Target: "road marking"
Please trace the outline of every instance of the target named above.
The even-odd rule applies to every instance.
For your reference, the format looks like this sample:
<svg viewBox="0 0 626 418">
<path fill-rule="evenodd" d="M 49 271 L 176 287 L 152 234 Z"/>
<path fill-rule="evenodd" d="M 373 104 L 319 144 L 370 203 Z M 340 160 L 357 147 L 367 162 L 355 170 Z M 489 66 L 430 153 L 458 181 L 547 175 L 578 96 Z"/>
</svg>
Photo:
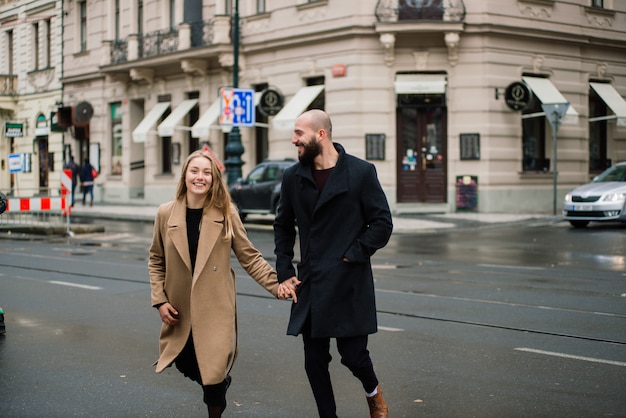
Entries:
<svg viewBox="0 0 626 418">
<path fill-rule="evenodd" d="M 594 311 L 589 311 L 574 309 L 525 304 L 499 301 L 461 297 L 416 293 L 409 291 L 403 291 L 383 289 L 376 289 L 376 292 L 394 294 L 415 297 L 423 297 L 441 299 L 455 300 L 467 302 L 471 302 L 498 305 L 529 308 L 565 312 L 571 312 L 621 318 L 626 318 L 626 315 L 613 313 Z"/>
<path fill-rule="evenodd" d="M 383 331 L 387 331 L 394 332 L 404 331 L 404 329 L 389 327 L 382 326 L 378 326 L 378 329 Z"/>
<path fill-rule="evenodd" d="M 504 265 L 490 264 L 477 264 L 477 265 L 482 267 L 497 268 L 511 269 L 532 270 L 544 270 L 544 268 L 542 267 L 519 266 Z"/>
<path fill-rule="evenodd" d="M 384 270 L 391 269 L 397 269 L 398 267 L 397 265 L 385 264 L 372 264 L 372 269 Z"/>
<path fill-rule="evenodd" d="M 72 287 L 74 287 L 91 290 L 101 290 L 102 288 L 97 286 L 93 286 L 81 284 L 67 282 L 61 281 L 48 281 L 49 283 L 54 284 Z"/>
<path fill-rule="evenodd" d="M 619 366 L 626 367 L 626 362 L 615 361 L 581 356 L 567 354 L 563 353 L 547 351 L 528 348 L 521 347 L 519 348 L 515 348 L 515 350 L 520 351 L 546 355 L 572 359 L 585 361 L 604 364 L 614 365 Z"/>
</svg>

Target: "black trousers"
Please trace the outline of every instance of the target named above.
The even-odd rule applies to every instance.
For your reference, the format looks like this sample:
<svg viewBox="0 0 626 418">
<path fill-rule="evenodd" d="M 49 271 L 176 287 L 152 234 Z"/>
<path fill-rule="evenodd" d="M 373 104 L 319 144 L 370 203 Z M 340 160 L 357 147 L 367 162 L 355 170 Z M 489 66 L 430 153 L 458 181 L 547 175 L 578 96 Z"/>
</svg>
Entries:
<svg viewBox="0 0 626 418">
<path fill-rule="evenodd" d="M 186 344 L 182 351 L 177 357 L 175 361 L 176 368 L 187 377 L 201 385 L 203 390 L 204 395 L 203 400 L 206 405 L 226 408 L 226 392 L 230 384 L 230 375 L 221 383 L 213 385 L 202 385 L 202 381 L 196 356 L 192 337 L 191 333 Z"/>
<path fill-rule="evenodd" d="M 305 370 L 314 395 L 320 418 L 336 418 L 336 405 L 329 370 L 329 365 L 332 359 L 330 352 L 330 338 L 311 338 L 310 333 L 310 318 L 305 324 L 302 331 L 305 357 Z M 367 393 L 371 392 L 379 385 L 367 347 L 368 335 L 342 338 L 336 338 L 337 348 L 341 357 L 341 363 L 348 368 L 357 379 L 361 382 L 364 389 Z"/>
</svg>

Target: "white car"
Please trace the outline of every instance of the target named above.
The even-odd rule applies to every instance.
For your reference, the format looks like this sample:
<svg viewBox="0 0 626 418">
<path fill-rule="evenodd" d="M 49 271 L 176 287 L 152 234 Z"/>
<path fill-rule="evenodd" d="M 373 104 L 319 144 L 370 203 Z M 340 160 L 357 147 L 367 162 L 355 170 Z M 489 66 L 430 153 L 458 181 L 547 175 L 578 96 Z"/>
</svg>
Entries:
<svg viewBox="0 0 626 418">
<path fill-rule="evenodd" d="M 617 221 L 626 222 L 626 162 L 621 162 L 609 168 L 593 179 L 593 181 L 577 188 L 567 194 L 563 203 L 563 218 L 571 223 L 575 227 L 586 227 L 590 221 Z"/>
</svg>

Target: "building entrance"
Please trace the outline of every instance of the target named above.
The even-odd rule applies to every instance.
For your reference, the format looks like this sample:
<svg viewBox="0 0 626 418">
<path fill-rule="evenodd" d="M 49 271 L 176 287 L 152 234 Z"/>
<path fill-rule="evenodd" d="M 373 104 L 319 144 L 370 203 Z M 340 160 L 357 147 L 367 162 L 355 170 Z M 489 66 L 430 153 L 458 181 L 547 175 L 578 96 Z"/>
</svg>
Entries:
<svg viewBox="0 0 626 418">
<path fill-rule="evenodd" d="M 444 95 L 398 95 L 398 106 L 396 115 L 397 137 L 397 202 L 402 203 L 446 203 L 447 153 L 446 109 L 443 102 Z"/>
</svg>

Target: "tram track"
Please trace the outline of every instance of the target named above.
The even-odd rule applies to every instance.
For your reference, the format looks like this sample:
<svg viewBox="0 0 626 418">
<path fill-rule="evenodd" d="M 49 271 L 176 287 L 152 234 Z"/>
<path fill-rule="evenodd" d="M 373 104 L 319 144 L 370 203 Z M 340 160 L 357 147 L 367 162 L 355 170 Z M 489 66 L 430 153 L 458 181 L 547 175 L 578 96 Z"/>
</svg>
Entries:
<svg viewBox="0 0 626 418">
<path fill-rule="evenodd" d="M 378 314 L 388 315 L 419 320 L 437 321 L 443 323 L 451 323 L 469 326 L 510 331 L 529 334 L 543 335 L 626 346 L 626 341 L 612 338 L 606 338 L 562 332 L 536 329 L 525 327 L 505 325 L 484 321 L 477 321 L 447 317 L 440 315 L 428 315 L 412 313 L 396 309 L 377 309 Z M 416 294 L 411 291 L 402 291 L 382 289 L 376 289 L 377 293 L 397 294 L 405 296 L 411 296 L 459 300 L 488 305 L 504 305 L 512 307 L 522 307 L 530 309 L 560 311 L 591 315 L 599 315 L 621 319 L 626 319 L 626 315 L 610 313 L 534 305 L 488 300 L 461 298 L 432 294 Z M 30 271 L 42 273 L 52 273 L 57 274 L 61 273 L 68 278 L 73 277 L 77 279 L 82 278 L 144 284 L 149 287 L 148 281 L 144 279 L 127 278 L 95 273 L 60 271 L 56 269 L 5 263 L 0 263 L 0 267 L 6 272 L 5 268 L 20 269 L 26 272 Z M 242 291 L 238 291 L 237 296 L 274 300 L 268 295 Z M 18 277 L 26 277 L 29 275 L 19 275 Z M 47 282 L 54 284 L 54 279 Z"/>
</svg>

